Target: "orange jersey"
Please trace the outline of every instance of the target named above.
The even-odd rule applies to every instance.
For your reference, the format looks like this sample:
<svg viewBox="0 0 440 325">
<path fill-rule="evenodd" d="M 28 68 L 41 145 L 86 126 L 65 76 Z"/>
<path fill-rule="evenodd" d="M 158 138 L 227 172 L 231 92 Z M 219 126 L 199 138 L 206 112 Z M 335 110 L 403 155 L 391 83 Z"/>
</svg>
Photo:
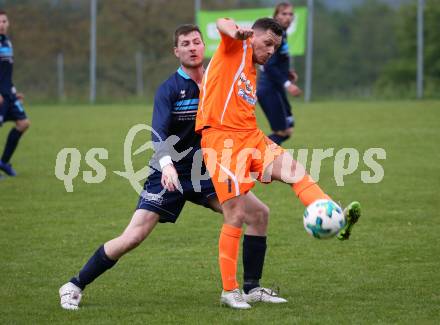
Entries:
<svg viewBox="0 0 440 325">
<path fill-rule="evenodd" d="M 221 129 L 253 130 L 257 129 L 257 125 L 255 113 L 255 106 L 257 101 L 256 92 L 256 69 L 252 61 L 252 57 L 253 51 L 249 40 L 237 40 L 220 33 L 221 37 L 221 42 L 205 72 L 201 87 L 199 106 L 196 121 L 196 131 L 200 132 L 203 128 L 210 127 Z"/>
<path fill-rule="evenodd" d="M 256 179 L 263 183 L 270 183 L 271 181 L 269 174 L 265 175 L 265 171 L 273 162 L 276 158 L 284 153 L 284 149 L 265 136 L 261 130 L 255 129 L 250 131 L 244 130 L 221 130 L 214 128 L 210 128 L 202 131 L 201 147 L 203 151 L 205 164 L 215 188 L 218 199 L 220 203 L 237 196 L 246 194 L 254 185 Z"/>
</svg>

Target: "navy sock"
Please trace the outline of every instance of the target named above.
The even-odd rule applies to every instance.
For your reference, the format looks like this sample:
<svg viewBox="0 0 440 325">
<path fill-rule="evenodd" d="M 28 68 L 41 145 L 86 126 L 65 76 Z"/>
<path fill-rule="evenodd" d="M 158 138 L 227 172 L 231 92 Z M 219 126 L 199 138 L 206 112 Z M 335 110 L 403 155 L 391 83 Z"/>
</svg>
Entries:
<svg viewBox="0 0 440 325">
<path fill-rule="evenodd" d="M 102 244 L 94 254 L 83 267 L 80 271 L 79 274 L 71 279 L 70 282 L 74 284 L 83 290 L 89 284 L 106 271 L 115 265 L 117 261 L 112 260 L 105 254 L 104 247 Z"/>
<path fill-rule="evenodd" d="M 290 136 L 281 136 L 274 133 L 268 136 L 273 142 L 274 142 L 279 145 L 283 142 L 290 138 Z"/>
<path fill-rule="evenodd" d="M 255 288 L 260 286 L 259 281 L 261 279 L 263 270 L 265 255 L 267 246 L 266 241 L 267 236 L 258 236 L 244 235 L 243 246 L 243 258 L 244 278 L 243 289 L 246 294 L 251 290 Z"/>
<path fill-rule="evenodd" d="M 18 131 L 14 126 L 9 133 L 1 160 L 2 162 L 7 163 L 9 162 L 11 157 L 14 152 L 23 133 L 19 131 Z"/>
</svg>

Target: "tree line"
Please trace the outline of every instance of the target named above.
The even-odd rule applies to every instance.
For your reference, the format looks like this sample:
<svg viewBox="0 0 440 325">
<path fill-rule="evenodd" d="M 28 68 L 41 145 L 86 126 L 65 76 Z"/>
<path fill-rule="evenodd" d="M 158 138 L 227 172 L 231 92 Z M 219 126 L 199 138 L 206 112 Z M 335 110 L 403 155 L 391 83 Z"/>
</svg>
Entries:
<svg viewBox="0 0 440 325">
<path fill-rule="evenodd" d="M 394 9 L 377 0 L 366 0 L 363 4 L 348 11 L 331 11 L 318 0 L 315 3 L 313 93 L 315 98 L 414 98 L 416 74 L 416 18 L 417 14 L 416 1 Z M 177 25 L 195 21 L 194 0 L 99 0 L 97 27 L 98 67 L 98 99 L 105 101 L 134 99 L 137 95 L 136 88 L 136 53 L 141 53 L 143 58 L 142 72 L 145 91 L 142 96 L 151 99 L 157 87 L 176 67 L 177 62 L 172 54 L 173 32 Z M 0 8 L 7 10 L 11 22 L 10 35 L 14 45 L 15 59 L 15 83 L 19 89 L 35 100 L 57 101 L 57 57 L 62 53 L 64 60 L 64 77 L 65 93 L 68 100 L 84 100 L 88 99 L 89 73 L 90 2 L 86 0 L 0 0 Z M 425 34 L 425 96 L 438 97 L 440 87 L 440 2 L 436 0 L 426 0 L 424 36 Z M 242 7 L 254 7 L 267 5 L 267 1 L 203 0 L 203 9 L 212 10 Z M 304 57 L 295 57 L 294 67 L 302 77 L 304 69 Z M 296 5 L 304 5 L 305 1 L 292 1 Z"/>
</svg>

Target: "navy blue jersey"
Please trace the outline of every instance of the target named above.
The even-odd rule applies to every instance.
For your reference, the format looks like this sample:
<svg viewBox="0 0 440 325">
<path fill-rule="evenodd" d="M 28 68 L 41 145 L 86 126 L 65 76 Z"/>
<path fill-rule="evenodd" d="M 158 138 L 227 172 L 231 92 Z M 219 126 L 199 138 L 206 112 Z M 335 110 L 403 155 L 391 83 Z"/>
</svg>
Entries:
<svg viewBox="0 0 440 325">
<path fill-rule="evenodd" d="M 195 121 L 198 107 L 199 97 L 199 88 L 196 82 L 191 79 L 180 67 L 170 78 L 160 85 L 155 95 L 152 125 L 155 132 L 152 132 L 152 139 L 155 144 L 155 154 L 150 165 L 156 168 L 158 161 L 165 156 L 170 156 L 177 171 L 181 173 L 183 172 L 190 173 L 194 154 L 200 147 L 200 136 L 195 133 Z M 176 152 L 180 153 L 192 147 L 192 150 L 188 152 L 184 158 L 176 161 Z M 174 135 L 179 139 L 176 143 L 165 140 Z"/>
<path fill-rule="evenodd" d="M 9 39 L 6 35 L 0 35 L 0 94 L 3 96 L 10 96 L 15 93 L 12 81 L 13 65 L 13 48 L 11 43 Z"/>
<path fill-rule="evenodd" d="M 281 45 L 269 60 L 264 66 L 260 74 L 259 81 L 259 85 L 256 87 L 264 86 L 268 81 L 280 87 L 283 87 L 285 82 L 289 80 L 289 73 L 290 63 L 289 50 L 287 40 L 287 34 L 285 30 L 283 33 Z"/>
</svg>

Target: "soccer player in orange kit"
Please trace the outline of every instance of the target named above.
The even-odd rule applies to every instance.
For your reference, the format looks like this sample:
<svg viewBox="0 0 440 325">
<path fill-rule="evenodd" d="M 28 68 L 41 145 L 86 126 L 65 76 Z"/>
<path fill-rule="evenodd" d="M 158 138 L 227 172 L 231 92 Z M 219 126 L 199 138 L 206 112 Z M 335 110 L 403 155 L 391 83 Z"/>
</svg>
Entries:
<svg viewBox="0 0 440 325">
<path fill-rule="evenodd" d="M 243 222 L 246 216 L 245 203 L 246 196 L 255 183 L 255 179 L 263 183 L 269 183 L 274 179 L 290 185 L 302 203 L 306 206 L 320 199 L 330 199 L 306 172 L 304 167 L 293 159 L 291 155 L 272 141 L 258 128 L 255 114 L 256 94 L 256 64 L 264 65 L 274 53 L 281 43 L 283 29 L 273 18 L 259 18 L 250 29 L 238 27 L 233 20 L 226 18 L 217 20 L 217 27 L 221 36 L 221 42 L 206 71 L 202 82 L 199 105 L 196 121 L 196 131 L 202 135 L 201 145 L 203 150 L 205 162 L 224 212 L 224 220 L 219 239 L 219 261 L 223 287 L 221 302 L 230 307 L 240 309 L 250 309 L 248 302 L 253 302 L 253 295 L 241 294 L 236 277 L 239 246 Z M 360 216 L 360 206 L 358 202 L 352 202 L 344 211 L 347 221 L 346 225 L 338 235 L 340 239 L 348 239 L 351 228 Z"/>
</svg>

